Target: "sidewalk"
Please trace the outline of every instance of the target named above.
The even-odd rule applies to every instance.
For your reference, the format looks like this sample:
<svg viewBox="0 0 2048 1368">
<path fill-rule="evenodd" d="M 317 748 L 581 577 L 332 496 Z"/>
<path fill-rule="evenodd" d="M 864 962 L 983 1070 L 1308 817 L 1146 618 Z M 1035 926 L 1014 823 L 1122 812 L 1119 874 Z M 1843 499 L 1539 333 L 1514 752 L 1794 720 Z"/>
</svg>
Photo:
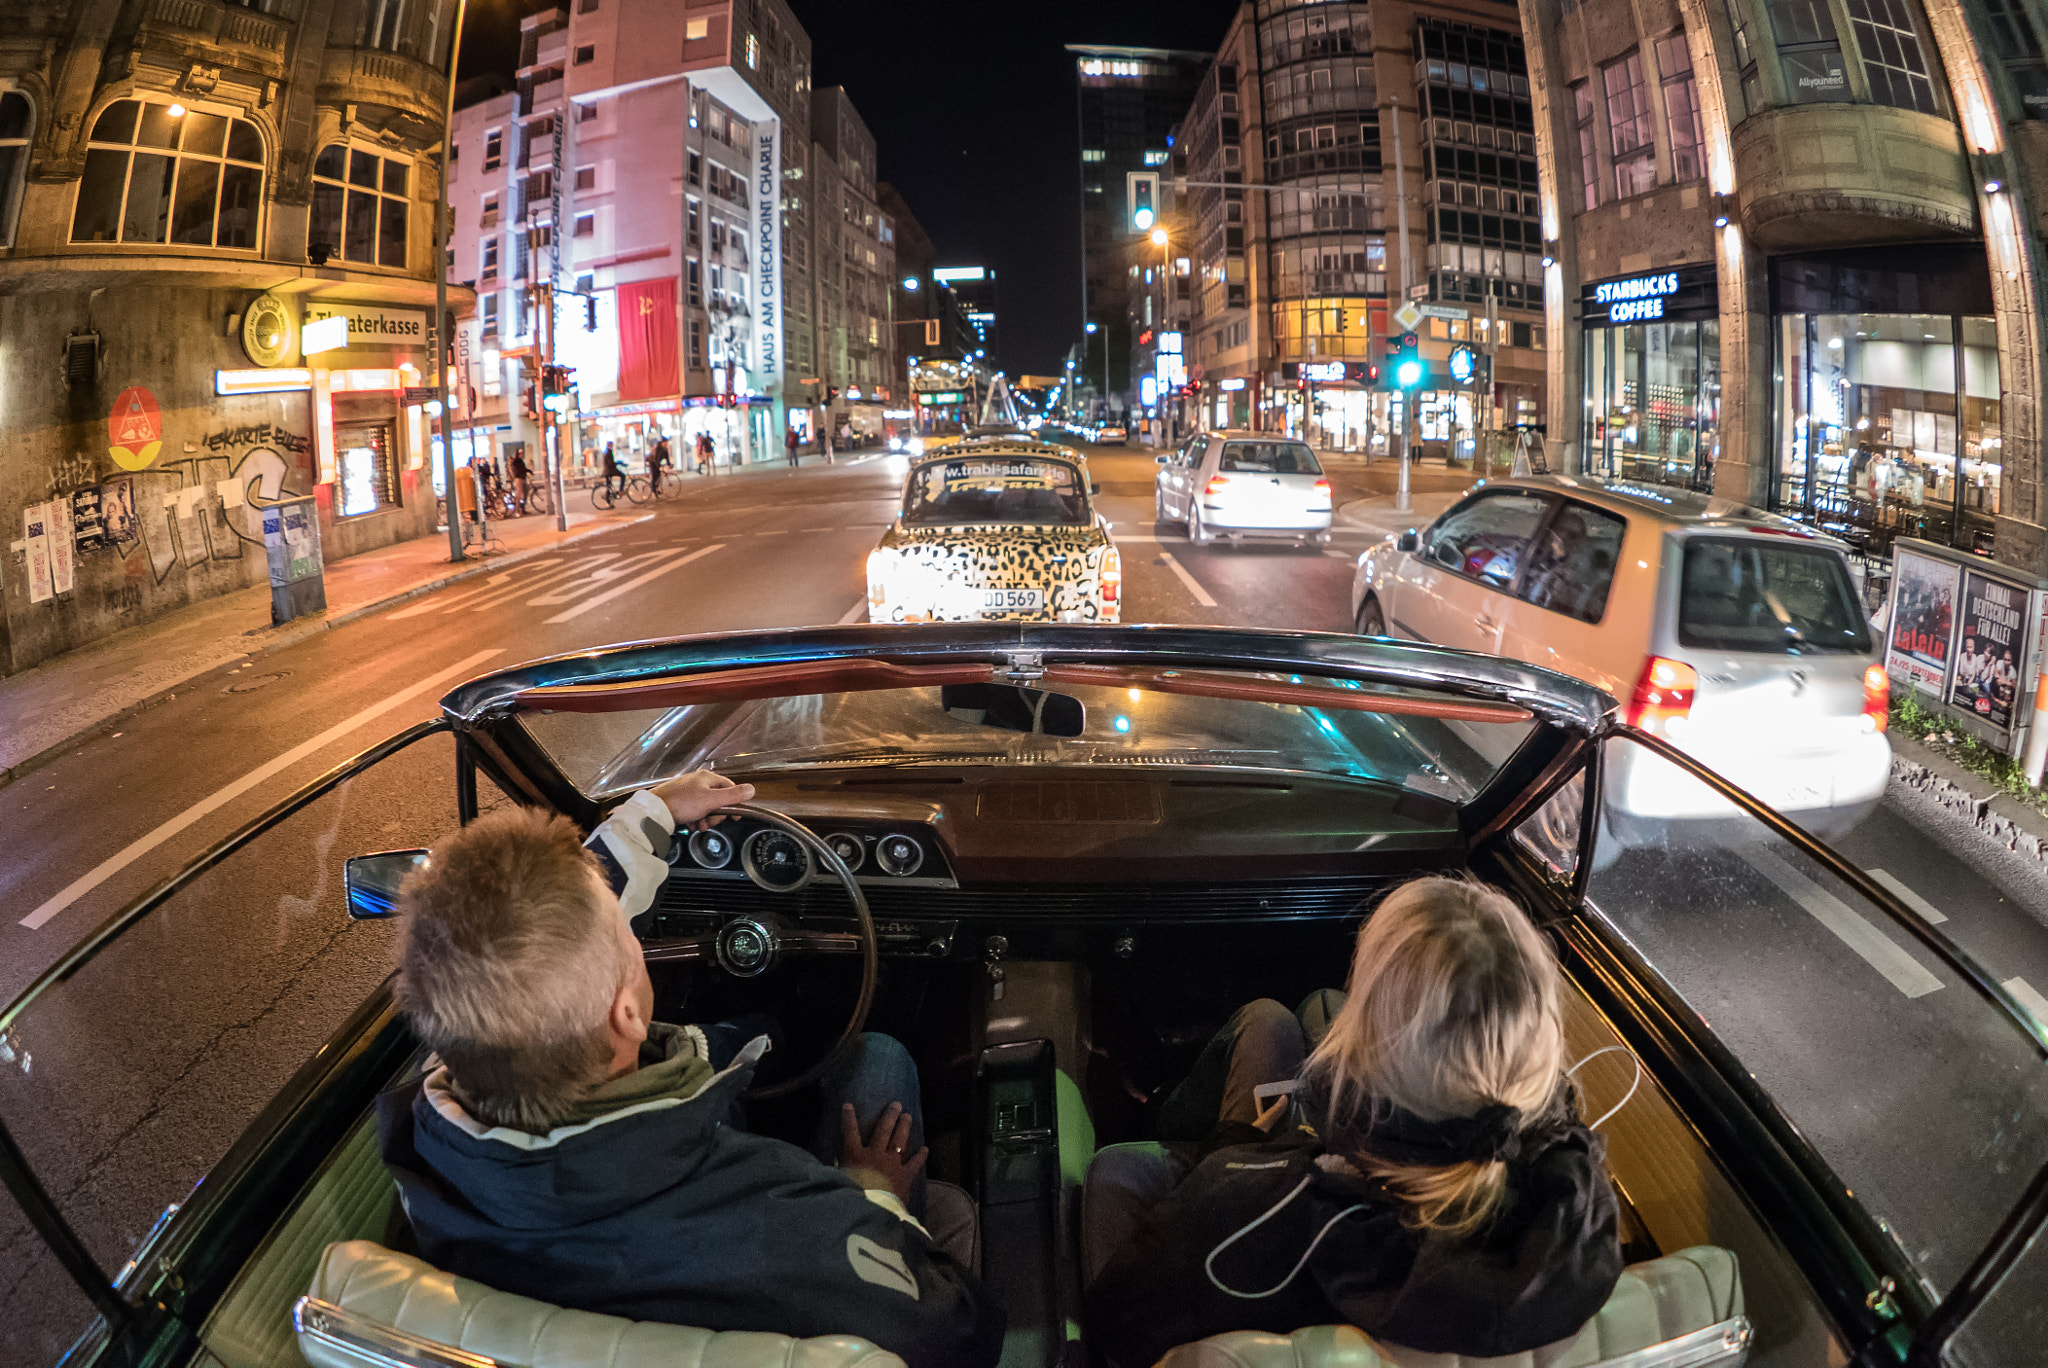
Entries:
<svg viewBox="0 0 2048 1368">
<path fill-rule="evenodd" d="M 181 685 L 225 665 L 262 656 L 457 580 L 490 573 L 573 542 L 650 519 L 654 514 L 633 507 L 597 514 L 571 490 L 571 505 L 582 501 L 585 510 L 569 512 L 567 532 L 557 532 L 553 515 L 535 515 L 491 523 L 494 540 L 504 551 L 451 564 L 445 531 L 344 559 L 325 568 L 326 611 L 273 627 L 268 585 L 245 589 L 176 610 L 151 622 L 125 630 L 0 681 L 0 786 L 12 781 L 83 738 L 157 702 L 169 700 Z"/>
</svg>

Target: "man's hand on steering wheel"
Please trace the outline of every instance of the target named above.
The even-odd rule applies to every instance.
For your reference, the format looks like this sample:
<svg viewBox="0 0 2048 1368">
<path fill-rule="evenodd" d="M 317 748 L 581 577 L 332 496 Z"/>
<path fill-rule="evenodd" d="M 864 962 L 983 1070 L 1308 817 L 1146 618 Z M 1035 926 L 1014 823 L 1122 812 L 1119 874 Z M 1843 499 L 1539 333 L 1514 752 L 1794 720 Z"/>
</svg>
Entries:
<svg viewBox="0 0 2048 1368">
<path fill-rule="evenodd" d="M 707 817 L 717 808 L 751 801 L 755 795 L 754 785 L 734 781 L 709 769 L 700 769 L 679 776 L 654 788 L 652 793 L 666 804 L 679 829 L 714 824 L 721 819 Z"/>
</svg>

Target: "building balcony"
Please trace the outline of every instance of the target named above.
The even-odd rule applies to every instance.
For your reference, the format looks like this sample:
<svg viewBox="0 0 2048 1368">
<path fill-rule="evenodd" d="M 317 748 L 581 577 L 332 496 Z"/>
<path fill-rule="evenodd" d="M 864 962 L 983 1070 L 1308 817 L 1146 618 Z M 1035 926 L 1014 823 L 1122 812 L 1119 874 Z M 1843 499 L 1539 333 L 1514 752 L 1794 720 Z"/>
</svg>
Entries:
<svg viewBox="0 0 2048 1368">
<path fill-rule="evenodd" d="M 1887 242 L 1953 238 L 1978 232 L 1976 200 L 1969 166 L 1954 124 L 1948 119 L 1885 106 L 1830 103 L 1772 109 L 1747 119 L 1733 130 L 1739 205 L 1744 229 L 1763 250 L 1772 252 Z"/>
<path fill-rule="evenodd" d="M 289 21 L 216 0 L 151 0 L 134 39 L 138 51 L 165 53 L 181 59 L 217 66 L 225 65 L 275 78 L 285 76 L 285 54 L 293 26 Z"/>
<path fill-rule="evenodd" d="M 403 54 L 363 48 L 340 48 L 328 50 L 318 97 L 322 104 L 382 105 L 426 123 L 419 134 L 430 138 L 441 120 L 445 95 L 442 75 L 426 64 Z M 188 0 L 158 0 L 158 3 L 184 3 Z"/>
</svg>

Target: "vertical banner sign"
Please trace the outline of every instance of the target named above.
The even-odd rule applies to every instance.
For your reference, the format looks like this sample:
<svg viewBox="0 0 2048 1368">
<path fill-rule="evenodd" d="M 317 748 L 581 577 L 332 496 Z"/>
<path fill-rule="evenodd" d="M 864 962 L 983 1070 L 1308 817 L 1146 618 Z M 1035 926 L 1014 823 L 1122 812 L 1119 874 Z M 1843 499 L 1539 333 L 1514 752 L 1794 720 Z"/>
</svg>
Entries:
<svg viewBox="0 0 2048 1368">
<path fill-rule="evenodd" d="M 60 496 L 47 504 L 52 586 L 58 595 L 73 591 L 75 557 L 72 501 L 69 496 Z"/>
<path fill-rule="evenodd" d="M 755 331 L 758 342 L 754 372 L 758 386 L 765 391 L 778 391 L 784 362 L 782 292 L 782 242 L 780 204 L 780 120 L 771 118 L 755 124 L 755 260 L 757 267 L 755 314 Z"/>
<path fill-rule="evenodd" d="M 459 323 L 454 331 L 455 351 L 455 382 L 449 387 L 452 407 L 467 416 L 473 413 L 474 399 L 471 368 L 472 358 L 471 323 Z"/>
<path fill-rule="evenodd" d="M 1968 571 L 1964 576 L 1963 608 L 1955 666 L 1947 700 L 1951 706 L 1972 713 L 2001 731 L 2011 731 L 2022 653 L 2021 627 L 2025 616 L 2027 592 L 2021 588 Z"/>
<path fill-rule="evenodd" d="M 132 471 L 144 469 L 153 462 L 162 446 L 162 422 L 159 407 L 151 391 L 144 387 L 135 386 L 123 390 L 115 401 L 109 416 L 110 455 L 120 468 Z"/>
<path fill-rule="evenodd" d="M 49 524 L 49 504 L 36 504 L 24 508 L 27 567 L 31 603 L 46 601 L 54 596 L 51 572 Z"/>
<path fill-rule="evenodd" d="M 1917 555 L 1902 546 L 1895 551 L 1892 607 L 1886 657 L 1887 670 L 1893 680 L 1907 680 L 1913 688 L 1941 697 L 1946 679 L 1959 573 L 1956 565 Z"/>
<path fill-rule="evenodd" d="M 670 277 L 623 284 L 616 287 L 620 344 L 619 397 L 622 402 L 665 398 L 676 393 L 677 367 L 676 336 L 676 279 Z"/>
</svg>

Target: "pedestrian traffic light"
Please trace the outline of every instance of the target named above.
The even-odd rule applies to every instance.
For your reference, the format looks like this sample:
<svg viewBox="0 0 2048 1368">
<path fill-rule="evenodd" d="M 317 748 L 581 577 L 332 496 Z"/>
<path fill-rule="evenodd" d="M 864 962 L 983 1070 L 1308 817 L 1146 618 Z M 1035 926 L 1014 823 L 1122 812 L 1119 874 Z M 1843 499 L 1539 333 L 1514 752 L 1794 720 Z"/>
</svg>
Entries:
<svg viewBox="0 0 2048 1368">
<path fill-rule="evenodd" d="M 1156 172 L 1129 172 L 1127 178 L 1130 229 L 1135 233 L 1147 233 L 1157 219 L 1159 177 Z"/>
<path fill-rule="evenodd" d="M 1413 332 L 1402 335 L 1393 370 L 1395 385 L 1404 392 L 1418 388 L 1427 379 L 1427 367 L 1419 355 L 1417 336 Z"/>
<path fill-rule="evenodd" d="M 839 388 L 835 386 L 827 386 L 824 395 L 824 405 L 829 406 L 836 398 L 840 392 Z"/>
<path fill-rule="evenodd" d="M 594 295 L 585 298 L 585 327 L 587 332 L 594 332 L 598 329 L 597 301 Z"/>
</svg>

